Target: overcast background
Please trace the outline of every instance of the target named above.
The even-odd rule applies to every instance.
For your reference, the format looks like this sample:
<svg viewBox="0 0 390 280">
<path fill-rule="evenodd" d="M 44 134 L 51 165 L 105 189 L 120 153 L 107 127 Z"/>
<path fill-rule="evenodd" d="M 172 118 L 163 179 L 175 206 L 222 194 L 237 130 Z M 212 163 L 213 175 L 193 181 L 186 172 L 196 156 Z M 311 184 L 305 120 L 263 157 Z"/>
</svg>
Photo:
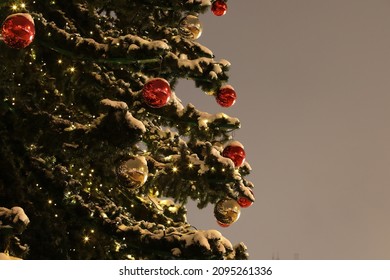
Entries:
<svg viewBox="0 0 390 280">
<path fill-rule="evenodd" d="M 232 63 L 229 83 L 237 90 L 238 100 L 233 107 L 226 109 L 216 104 L 213 99 L 194 87 L 193 82 L 182 81 L 175 92 L 185 103 L 192 102 L 198 109 L 213 113 L 224 112 L 241 120 L 242 128 L 235 132 L 235 138 L 244 144 L 253 171 L 249 177 L 255 184 L 256 202 L 251 208 L 243 209 L 239 221 L 226 229 L 216 226 L 212 207 L 201 210 L 189 208 L 189 221 L 199 229 L 217 228 L 234 243 L 242 241 L 248 246 L 251 259 L 295 259 L 390 259 L 390 190 L 389 186 L 390 174 L 390 0 L 254 0 L 246 1 L 230 0 L 228 14 L 219 18 L 210 12 L 200 17 L 204 25 L 203 35 L 198 41 L 212 50 L 217 59 L 224 58 Z"/>
</svg>

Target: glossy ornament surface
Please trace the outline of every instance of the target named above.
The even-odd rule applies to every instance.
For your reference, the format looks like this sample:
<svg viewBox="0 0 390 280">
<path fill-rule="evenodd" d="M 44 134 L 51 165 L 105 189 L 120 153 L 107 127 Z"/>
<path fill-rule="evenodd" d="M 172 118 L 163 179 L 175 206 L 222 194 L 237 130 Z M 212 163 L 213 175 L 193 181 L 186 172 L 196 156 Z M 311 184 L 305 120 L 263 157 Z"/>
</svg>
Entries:
<svg viewBox="0 0 390 280">
<path fill-rule="evenodd" d="M 240 216 L 241 210 L 239 205 L 237 201 L 233 199 L 228 198 L 226 199 L 220 200 L 215 206 L 214 211 L 214 215 L 220 225 L 222 224 L 224 227 L 229 226 L 238 220 Z"/>
<path fill-rule="evenodd" d="M 230 85 L 226 85 L 228 86 L 221 87 L 218 91 L 216 95 L 216 100 L 219 105 L 223 107 L 231 107 L 236 102 L 237 96 L 237 95 L 234 89 Z"/>
<path fill-rule="evenodd" d="M 202 25 L 198 17 L 194 15 L 187 15 L 187 16 L 180 20 L 179 27 L 179 32 L 182 37 L 192 40 L 196 40 L 197 39 L 201 36 L 203 29 Z"/>
<path fill-rule="evenodd" d="M 121 185 L 127 188 L 132 189 L 136 189 L 144 185 L 147 180 L 148 176 L 148 168 L 146 159 L 142 156 L 136 156 L 121 163 L 117 169 L 117 174 Z"/>
<path fill-rule="evenodd" d="M 151 107 L 154 108 L 160 108 L 164 106 L 168 103 L 169 100 L 171 95 L 171 91 L 170 84 L 165 79 L 159 78 L 153 78 L 146 82 L 143 88 L 142 92 L 143 98 L 146 104 Z"/>
<path fill-rule="evenodd" d="M 222 156 L 228 158 L 232 160 L 236 168 L 240 167 L 244 164 L 246 156 L 246 154 L 243 146 L 240 142 L 236 141 L 232 141 L 225 147 L 222 153 Z"/>
<path fill-rule="evenodd" d="M 26 47 L 32 43 L 35 36 L 35 26 L 34 21 L 30 14 L 24 13 L 13 14 L 8 16 L 5 20 L 2 25 L 2 29 L 1 34 L 3 38 L 4 43 L 8 46 L 12 48 L 21 49 Z"/>
<path fill-rule="evenodd" d="M 223 0 L 217 0 L 212 4 L 211 9 L 214 15 L 218 16 L 222 16 L 226 14 L 227 10 L 228 7 L 226 2 Z"/>
<path fill-rule="evenodd" d="M 253 203 L 253 201 L 246 197 L 242 196 L 237 199 L 238 204 L 243 208 L 247 208 L 251 206 Z M 254 195 L 252 190 L 250 190 L 251 194 Z"/>
</svg>

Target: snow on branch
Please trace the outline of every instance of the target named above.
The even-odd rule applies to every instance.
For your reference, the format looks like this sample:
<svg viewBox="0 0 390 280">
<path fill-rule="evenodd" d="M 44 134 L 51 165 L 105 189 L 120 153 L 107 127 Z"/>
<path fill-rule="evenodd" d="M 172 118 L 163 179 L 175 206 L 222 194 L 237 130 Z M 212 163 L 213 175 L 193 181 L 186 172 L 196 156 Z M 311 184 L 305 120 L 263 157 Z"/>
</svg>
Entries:
<svg viewBox="0 0 390 280">
<path fill-rule="evenodd" d="M 20 207 L 15 206 L 10 209 L 4 207 L 0 207 L 0 228 L 11 227 L 16 233 L 20 233 L 24 231 L 25 227 L 26 228 L 30 221 L 28 217 L 25 213 L 23 209 Z"/>
<path fill-rule="evenodd" d="M 166 52 L 171 48 L 168 44 L 160 40 L 147 40 L 135 35 L 127 34 L 116 38 L 110 37 L 104 38 L 104 42 L 99 42 L 91 38 L 86 38 L 76 33 L 70 33 L 58 27 L 55 22 L 48 22 L 43 16 L 38 14 L 34 14 L 35 22 L 37 29 L 37 35 L 40 39 L 39 43 L 61 54 L 76 58 L 88 60 L 101 59 L 102 61 L 113 62 L 109 59 L 124 59 L 119 62 L 126 63 L 126 57 L 131 58 L 131 62 L 136 62 L 139 58 L 145 59 L 146 55 L 154 59 L 159 55 Z M 50 40 L 45 40 L 47 34 L 51 34 Z M 57 45 L 53 45 L 53 42 L 57 42 Z"/>
<path fill-rule="evenodd" d="M 127 110 L 129 109 L 127 104 L 125 102 L 119 101 L 115 101 L 108 99 L 103 99 L 102 101 L 101 99 L 101 104 L 108 107 L 118 110 Z"/>
<path fill-rule="evenodd" d="M 144 133 L 146 132 L 146 128 L 142 121 L 139 120 L 134 117 L 133 116 L 130 112 L 126 112 L 125 119 L 129 127 L 135 129 L 139 130 Z"/>
<path fill-rule="evenodd" d="M 211 6 L 211 1 L 209 0 L 187 0 L 186 3 L 187 4 L 200 4 L 202 6 Z"/>
</svg>

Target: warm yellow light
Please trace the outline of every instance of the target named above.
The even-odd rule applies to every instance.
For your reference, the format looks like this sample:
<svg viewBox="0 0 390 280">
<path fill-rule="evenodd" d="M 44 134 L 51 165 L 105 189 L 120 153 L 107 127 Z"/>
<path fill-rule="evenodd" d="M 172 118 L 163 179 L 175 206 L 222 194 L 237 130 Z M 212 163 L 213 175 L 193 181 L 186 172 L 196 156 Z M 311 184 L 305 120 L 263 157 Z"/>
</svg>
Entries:
<svg viewBox="0 0 390 280">
<path fill-rule="evenodd" d="M 15 4 L 13 4 L 11 8 L 14 12 L 15 11 L 18 9 L 18 6 Z"/>
<path fill-rule="evenodd" d="M 187 166 L 190 168 L 194 167 L 193 166 L 193 164 L 191 163 Z"/>
<path fill-rule="evenodd" d="M 20 4 L 21 8 L 24 8 L 22 9 L 26 8 L 26 4 L 25 3 L 22 3 Z"/>
<path fill-rule="evenodd" d="M 69 72 L 74 73 L 76 69 L 75 67 L 70 67 L 69 70 Z"/>
<path fill-rule="evenodd" d="M 54 202 L 52 200 L 48 200 L 48 203 L 51 204 Z"/>
<path fill-rule="evenodd" d="M 178 170 L 178 168 L 177 167 L 173 167 L 172 170 L 175 174 Z"/>
<path fill-rule="evenodd" d="M 121 248 L 121 244 L 117 242 L 115 242 L 115 252 L 119 252 L 119 251 Z"/>
<path fill-rule="evenodd" d="M 58 64 L 62 64 L 63 61 L 60 59 L 58 60 Z"/>
<path fill-rule="evenodd" d="M 86 236 L 83 238 L 85 243 L 86 243 L 90 240 L 89 236 Z"/>
</svg>

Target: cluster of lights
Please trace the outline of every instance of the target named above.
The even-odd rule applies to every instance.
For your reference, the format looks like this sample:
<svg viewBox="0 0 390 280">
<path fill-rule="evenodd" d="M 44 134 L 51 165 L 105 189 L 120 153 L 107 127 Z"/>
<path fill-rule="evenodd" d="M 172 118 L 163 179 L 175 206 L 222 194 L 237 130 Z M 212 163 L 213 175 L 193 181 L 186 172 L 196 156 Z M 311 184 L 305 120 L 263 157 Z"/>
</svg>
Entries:
<svg viewBox="0 0 390 280">
<path fill-rule="evenodd" d="M 14 106 L 15 106 L 16 102 L 15 104 L 16 101 L 16 98 L 14 97 L 12 97 L 11 100 L 11 105 Z M 10 100 L 8 98 L 4 98 L 5 103 L 6 102 Z"/>
<path fill-rule="evenodd" d="M 84 235 L 83 237 L 83 241 L 85 244 L 91 241 L 91 239 L 90 235 Z M 90 234 L 94 234 L 95 232 L 94 228 L 93 230 L 92 228 L 90 231 Z"/>
<path fill-rule="evenodd" d="M 26 8 L 26 4 L 25 3 L 21 3 L 17 4 L 19 3 L 14 3 L 11 7 L 12 11 L 24 10 Z"/>
</svg>

